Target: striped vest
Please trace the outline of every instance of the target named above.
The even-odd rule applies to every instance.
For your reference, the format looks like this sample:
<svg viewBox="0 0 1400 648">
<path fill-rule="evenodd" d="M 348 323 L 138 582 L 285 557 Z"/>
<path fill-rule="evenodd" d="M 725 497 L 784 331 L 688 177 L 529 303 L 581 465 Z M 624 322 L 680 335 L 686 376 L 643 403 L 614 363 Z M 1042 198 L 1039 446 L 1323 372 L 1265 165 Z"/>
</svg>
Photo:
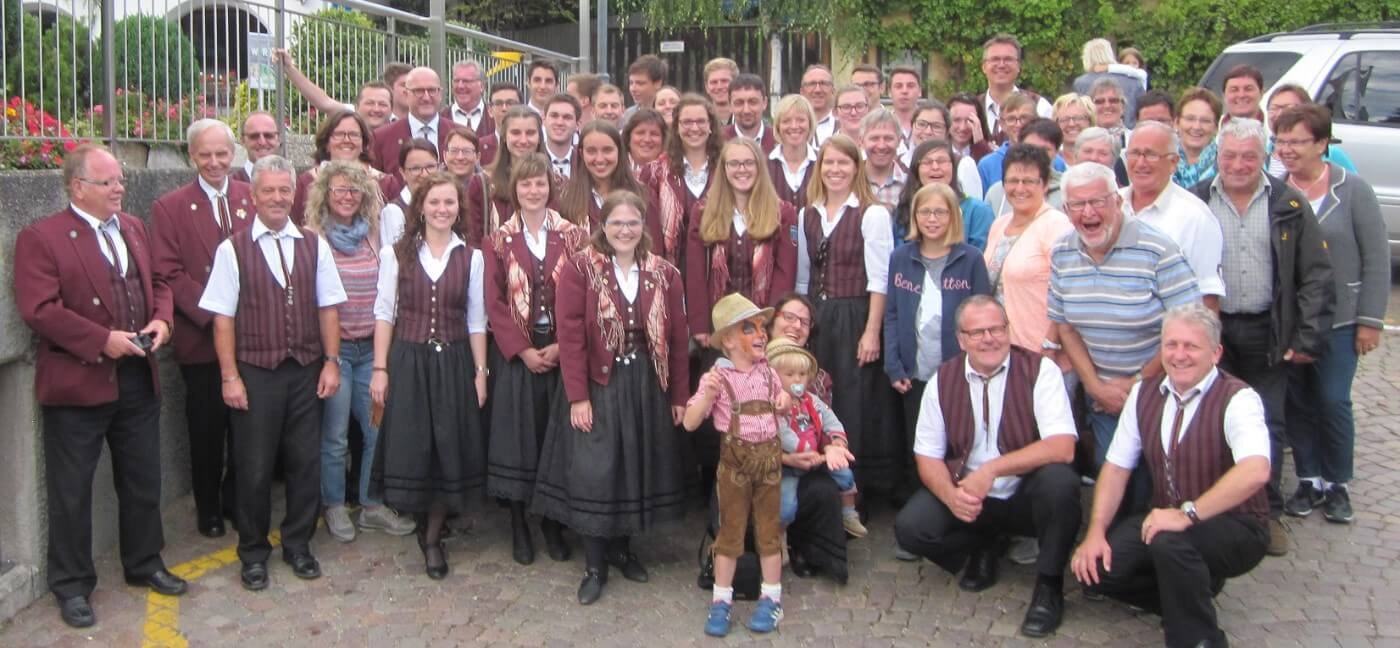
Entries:
<svg viewBox="0 0 1400 648">
<path fill-rule="evenodd" d="M 1224 421 L 1226 407 L 1235 394 L 1249 386 L 1244 382 L 1222 371 L 1210 389 L 1200 397 L 1201 401 L 1178 444 L 1172 468 L 1172 481 L 1176 487 L 1175 498 L 1170 491 L 1167 478 L 1166 454 L 1162 442 L 1162 415 L 1168 394 L 1163 394 L 1160 388 L 1165 375 L 1144 380 L 1139 389 L 1137 405 L 1138 428 L 1142 443 L 1144 461 L 1151 474 L 1153 486 L 1152 505 L 1156 508 L 1176 508 L 1186 501 L 1193 501 L 1210 489 L 1234 464 L 1233 455 L 1225 442 Z M 1264 489 L 1260 488 L 1250 497 L 1229 512 L 1252 516 L 1262 523 L 1267 523 L 1269 509 Z"/>
<path fill-rule="evenodd" d="M 394 331 L 395 339 L 416 343 L 424 343 L 434 340 L 451 343 L 468 340 L 466 317 L 472 248 L 467 245 L 453 248 L 443 274 L 434 283 L 418 262 L 415 251 L 413 268 L 401 268 L 398 279 L 397 316 Z"/>
<path fill-rule="evenodd" d="M 143 328 L 146 321 L 147 303 L 141 274 L 136 262 L 135 251 L 128 245 L 127 270 L 124 277 L 114 263 L 109 264 L 114 306 L 119 318 L 114 324 L 128 331 L 135 332 Z M 101 239 L 101 233 L 97 238 Z"/>
<path fill-rule="evenodd" d="M 1010 348 L 1010 360 L 997 433 L 997 446 L 1001 454 L 1005 455 L 1027 446 L 1039 439 L 1039 432 L 1034 413 L 1034 388 L 1039 372 L 1042 356 L 1012 344 Z M 944 460 L 955 483 L 961 478 L 965 463 L 973 447 L 976 423 L 981 414 L 974 411 L 970 395 L 970 385 L 965 373 L 966 353 L 959 353 L 939 366 L 937 386 L 946 437 L 946 450 Z"/>
<path fill-rule="evenodd" d="M 315 234 L 302 229 L 302 238 L 294 238 L 290 284 L 294 298 L 289 306 L 284 288 L 275 278 L 283 269 L 270 267 L 258 243 L 247 232 L 230 238 L 238 266 L 240 282 L 239 300 L 235 321 L 236 356 L 240 361 L 271 371 L 289 357 L 305 367 L 323 354 L 320 338 L 316 286 L 318 240 Z"/>
<path fill-rule="evenodd" d="M 792 189 L 789 185 L 785 175 L 786 161 L 769 159 L 767 163 L 769 167 L 769 173 L 775 190 L 780 200 L 785 201 L 800 209 L 808 205 L 807 188 L 816 165 L 815 163 L 810 164 L 804 172 L 804 178 L 796 190 Z"/>
<path fill-rule="evenodd" d="M 374 326 L 373 306 L 377 295 L 377 285 L 379 265 L 377 254 L 368 239 L 351 254 L 344 254 L 332 247 L 332 252 L 348 300 L 338 306 L 341 341 L 363 340 L 372 337 Z"/>
<path fill-rule="evenodd" d="M 731 236 L 722 244 L 727 246 L 726 255 L 728 261 L 728 285 L 725 294 L 737 292 L 752 298 L 754 285 L 753 268 L 754 241 L 747 233 L 741 236 L 731 227 Z M 711 297 L 717 300 L 722 294 Z"/>
<path fill-rule="evenodd" d="M 867 277 L 864 262 L 864 242 L 861 226 L 867 207 L 862 207 L 858 211 L 843 206 L 843 214 L 830 236 L 824 235 L 820 213 L 814 208 L 808 208 L 804 226 L 811 271 L 809 293 L 820 298 L 839 298 L 862 297 L 867 295 Z"/>
</svg>

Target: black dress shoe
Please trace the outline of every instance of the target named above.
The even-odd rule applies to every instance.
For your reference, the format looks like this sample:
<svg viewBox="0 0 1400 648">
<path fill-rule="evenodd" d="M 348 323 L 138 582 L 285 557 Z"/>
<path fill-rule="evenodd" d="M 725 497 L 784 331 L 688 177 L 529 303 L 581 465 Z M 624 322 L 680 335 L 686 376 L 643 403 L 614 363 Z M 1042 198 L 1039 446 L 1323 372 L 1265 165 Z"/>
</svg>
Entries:
<svg viewBox="0 0 1400 648">
<path fill-rule="evenodd" d="M 800 578 L 809 578 L 815 575 L 817 570 L 810 564 L 802 554 L 802 552 L 794 551 L 790 555 L 789 567 L 793 574 Z"/>
<path fill-rule="evenodd" d="M 1021 634 L 1028 637 L 1037 638 L 1045 637 L 1054 632 L 1060 625 L 1062 620 L 1064 604 L 1063 592 L 1045 584 L 1037 584 L 1034 590 L 1032 599 L 1020 629 Z"/>
<path fill-rule="evenodd" d="M 283 559 L 285 563 L 291 566 L 295 576 L 304 580 L 310 580 L 318 578 L 322 575 L 318 561 L 309 552 L 289 555 L 284 555 Z"/>
<path fill-rule="evenodd" d="M 216 538 L 223 537 L 226 533 L 226 529 L 224 523 L 223 518 L 219 516 L 210 516 L 208 517 L 202 517 L 197 521 L 197 526 L 199 534 L 208 538 Z"/>
<path fill-rule="evenodd" d="M 265 562 L 256 562 L 254 563 L 243 563 L 241 573 L 241 582 L 244 589 L 251 591 L 258 591 L 267 588 L 269 582 L 267 567 Z"/>
<path fill-rule="evenodd" d="M 93 626 L 96 622 L 95 614 L 86 596 L 82 595 L 59 600 L 60 615 L 64 622 L 72 628 L 84 628 Z"/>
<path fill-rule="evenodd" d="M 636 555 L 629 551 L 620 551 L 616 552 L 610 552 L 605 556 L 609 565 L 619 569 L 626 580 L 642 583 L 648 582 L 649 574 Z"/>
<path fill-rule="evenodd" d="M 561 524 L 547 519 L 541 522 L 541 530 L 546 544 L 547 552 L 551 559 L 557 562 L 568 561 L 571 557 L 571 551 L 570 547 L 563 537 Z"/>
<path fill-rule="evenodd" d="M 824 570 L 837 585 L 846 585 L 849 577 L 847 561 L 842 560 L 833 560 Z"/>
<path fill-rule="evenodd" d="M 515 562 L 521 565 L 529 565 L 533 563 L 535 559 L 535 554 L 531 536 L 528 527 L 522 524 L 517 526 L 512 524 L 512 556 Z"/>
<path fill-rule="evenodd" d="M 607 575 L 606 571 L 588 567 L 585 571 L 585 576 L 580 585 L 578 592 L 578 602 L 583 605 L 590 605 L 598 600 L 601 596 L 603 588 L 607 581 Z"/>
<path fill-rule="evenodd" d="M 425 573 L 432 580 L 443 580 L 449 572 L 449 566 L 443 541 L 439 541 L 430 545 L 420 541 L 420 548 L 423 553 L 425 564 Z"/>
<path fill-rule="evenodd" d="M 980 592 L 989 588 L 996 584 L 998 565 L 1000 554 L 998 547 L 990 547 L 976 550 L 970 558 L 962 576 L 958 584 L 961 589 L 968 592 Z"/>
<path fill-rule="evenodd" d="M 146 587 L 160 594 L 168 596 L 179 596 L 187 591 L 187 582 L 165 569 L 162 569 L 146 577 L 135 577 L 128 575 L 124 578 L 129 586 Z"/>
</svg>

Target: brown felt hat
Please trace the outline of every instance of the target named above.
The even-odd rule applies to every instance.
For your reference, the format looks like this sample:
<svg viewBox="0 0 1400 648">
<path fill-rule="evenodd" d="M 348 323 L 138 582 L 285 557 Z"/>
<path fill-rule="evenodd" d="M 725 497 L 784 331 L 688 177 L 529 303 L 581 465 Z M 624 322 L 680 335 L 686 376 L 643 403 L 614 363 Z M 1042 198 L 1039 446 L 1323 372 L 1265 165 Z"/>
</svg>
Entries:
<svg viewBox="0 0 1400 648">
<path fill-rule="evenodd" d="M 720 340 L 729 329 L 746 321 L 756 318 L 761 318 L 766 322 L 774 312 L 772 308 L 765 308 L 761 309 L 740 293 L 731 293 L 717 301 L 712 310 L 712 328 L 713 332 L 710 338 L 710 346 L 717 349 L 721 348 Z"/>
</svg>

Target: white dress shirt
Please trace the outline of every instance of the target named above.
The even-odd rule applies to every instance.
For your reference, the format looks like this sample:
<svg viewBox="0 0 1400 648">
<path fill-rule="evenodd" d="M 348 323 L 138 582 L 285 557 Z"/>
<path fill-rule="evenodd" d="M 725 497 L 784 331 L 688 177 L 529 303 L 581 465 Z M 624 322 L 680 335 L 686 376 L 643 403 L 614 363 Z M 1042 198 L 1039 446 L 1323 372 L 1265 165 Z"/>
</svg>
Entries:
<svg viewBox="0 0 1400 648">
<path fill-rule="evenodd" d="M 373 309 L 375 319 L 392 324 L 396 321 L 399 266 L 395 251 L 389 246 L 381 250 L 376 300 Z M 471 250 L 466 314 L 467 326 L 469 334 L 486 333 L 486 317 L 484 305 L 484 262 L 480 250 Z M 436 283 L 445 271 L 455 248 L 466 246 L 465 242 L 454 233 L 442 256 L 434 257 L 427 243 L 420 244 L 418 251 L 419 264 L 432 282 Z"/>
<path fill-rule="evenodd" d="M 379 229 L 380 247 L 391 246 L 401 238 L 406 228 L 406 215 L 401 207 L 393 202 L 387 202 L 381 211 Z M 405 204 L 411 204 L 412 196 L 411 188 L 404 186 L 399 195 Z"/>
<path fill-rule="evenodd" d="M 1010 361 L 1010 354 L 1002 363 L 1003 369 L 987 382 L 991 433 L 980 415 L 984 382 L 968 361 L 964 362 L 965 379 L 969 384 L 968 392 L 974 415 L 973 445 L 964 465 L 968 474 L 1001 455 L 998 445 L 999 431 Z M 1051 359 L 1041 357 L 1033 394 L 1033 410 L 1040 438 L 1046 439 L 1060 434 L 1078 438 L 1061 372 Z M 915 454 L 933 459 L 945 459 L 947 442 L 943 413 L 939 402 L 938 375 L 936 371 L 924 392 L 916 425 Z M 987 496 L 1005 500 L 1015 494 L 1021 476 L 1004 476 L 996 479 Z"/>
<path fill-rule="evenodd" d="M 429 121 L 425 122 L 421 121 L 410 113 L 408 117 L 411 138 L 421 138 L 427 140 L 435 149 L 439 146 L 440 122 L 439 115 L 435 113 Z M 428 133 L 423 133 L 425 127 L 428 129 Z"/>
<path fill-rule="evenodd" d="M 109 249 L 102 235 L 104 229 L 110 237 L 112 243 L 115 247 L 116 266 L 122 276 L 126 276 L 129 259 L 126 244 L 120 230 L 120 219 L 114 214 L 104 222 L 91 215 L 70 203 L 70 208 L 85 222 L 95 230 L 99 250 L 109 264 L 114 264 L 113 251 Z"/>
<path fill-rule="evenodd" d="M 1207 205 L 1187 189 L 1170 182 L 1153 203 L 1140 211 L 1134 212 L 1132 205 L 1132 186 L 1120 189 L 1125 218 L 1134 218 L 1151 224 L 1173 240 L 1181 250 L 1197 279 L 1198 287 L 1203 295 L 1225 296 L 1225 286 L 1220 273 L 1224 242 L 1221 227 Z"/>
<path fill-rule="evenodd" d="M 693 197 L 699 198 L 705 190 L 709 180 L 709 173 L 708 164 L 697 170 L 693 170 L 687 158 L 683 158 L 684 178 L 683 178 L 686 185 Z"/>
<path fill-rule="evenodd" d="M 212 210 L 212 218 L 217 226 L 222 230 L 222 225 L 219 214 L 219 199 L 222 197 L 228 210 L 228 214 L 231 220 L 234 213 L 232 207 L 228 202 L 228 198 L 229 180 L 225 178 L 222 187 L 216 188 L 211 185 L 201 176 L 197 176 L 197 182 L 199 186 L 205 193 L 210 203 Z"/>
<path fill-rule="evenodd" d="M 860 226 L 864 243 L 864 263 L 867 276 L 867 290 L 872 293 L 885 294 L 887 290 L 889 260 L 894 246 L 891 217 L 885 207 L 875 202 L 867 208 Z M 844 217 L 845 209 L 835 220 L 828 222 L 825 205 L 818 205 L 805 208 L 799 212 L 797 229 L 798 259 L 796 282 L 796 291 L 802 294 L 809 294 L 810 260 L 805 231 L 805 217 L 818 217 L 825 236 L 829 236 Z M 853 192 L 845 202 L 844 207 L 859 208 L 859 199 Z"/>
<path fill-rule="evenodd" d="M 541 226 L 538 231 L 532 233 L 526 225 L 522 216 L 522 229 L 527 247 L 531 254 L 538 260 L 543 261 L 547 253 L 548 231 L 552 228 L 554 221 L 554 211 L 546 210 L 545 216 L 541 222 Z"/>
<path fill-rule="evenodd" d="M 236 316 L 240 294 L 240 279 L 238 263 L 231 238 L 222 242 L 217 249 L 209 280 L 198 306 L 216 314 L 231 317 Z M 278 285 L 286 289 L 286 279 L 281 270 L 281 262 L 276 246 L 280 245 L 288 276 L 294 271 L 296 259 L 294 239 L 304 238 L 303 233 L 288 219 L 280 231 L 274 232 L 265 225 L 261 219 L 256 219 L 246 235 L 256 241 L 271 274 Z M 317 243 L 316 278 L 316 304 L 319 309 L 334 306 L 348 300 L 326 237 L 318 236 Z"/>
<path fill-rule="evenodd" d="M 783 172 L 783 180 L 791 191 L 798 191 L 809 167 L 815 163 L 817 158 L 817 148 L 809 146 L 807 157 L 795 172 L 790 170 L 782 151 L 782 145 L 777 145 L 769 155 L 769 159 L 780 161 Z"/>
<path fill-rule="evenodd" d="M 832 136 L 836 130 L 837 124 L 837 119 L 833 110 L 827 114 L 827 116 L 818 120 L 814 128 L 814 134 L 817 145 L 819 146 Z"/>
<path fill-rule="evenodd" d="M 484 102 L 479 100 L 474 108 L 470 110 L 464 110 L 455 101 L 452 105 L 451 114 L 454 123 L 465 126 L 475 131 L 478 127 L 481 119 L 484 113 Z"/>
<path fill-rule="evenodd" d="M 1250 456 L 1263 456 L 1267 461 L 1271 458 L 1269 434 L 1265 421 L 1262 400 L 1252 388 L 1245 388 L 1235 394 L 1226 405 L 1224 416 L 1225 440 L 1236 464 Z M 1124 403 L 1112 441 L 1107 451 L 1106 460 L 1126 470 L 1132 470 L 1137 466 L 1142 454 L 1142 442 L 1137 416 L 1137 405 L 1140 388 L 1145 383 L 1139 382 L 1132 387 Z M 1184 398 L 1194 391 L 1199 391 L 1202 395 L 1212 387 L 1219 374 L 1218 369 L 1212 369 L 1202 381 L 1183 394 L 1176 392 L 1169 379 L 1164 379 L 1160 387 L 1164 393 Z M 1170 432 L 1177 409 L 1175 398 L 1168 397 L 1165 401 L 1160 422 L 1164 452 L 1170 448 Z M 1203 397 L 1198 396 L 1187 402 L 1179 438 L 1185 438 Z"/>
<path fill-rule="evenodd" d="M 560 174 L 563 178 L 567 179 L 571 177 L 573 157 L 575 154 L 576 148 L 571 145 L 565 155 L 561 156 L 555 156 L 551 149 L 547 145 L 545 148 L 547 155 L 549 156 L 552 168 Z"/>
<path fill-rule="evenodd" d="M 634 261 L 630 269 L 626 271 L 623 270 L 614 257 L 613 262 L 613 269 L 615 278 L 624 297 L 629 303 L 635 302 L 639 290 L 640 276 L 639 264 Z"/>
</svg>

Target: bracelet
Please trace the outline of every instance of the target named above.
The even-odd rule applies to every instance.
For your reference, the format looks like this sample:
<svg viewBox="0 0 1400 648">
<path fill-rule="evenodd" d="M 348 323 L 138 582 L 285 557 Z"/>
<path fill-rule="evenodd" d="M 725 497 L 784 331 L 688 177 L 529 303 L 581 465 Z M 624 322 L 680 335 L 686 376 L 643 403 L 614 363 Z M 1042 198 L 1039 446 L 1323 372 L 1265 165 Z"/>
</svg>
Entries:
<svg viewBox="0 0 1400 648">
<path fill-rule="evenodd" d="M 388 372 L 386 367 L 374 366 L 376 367 L 372 367 L 372 372 L 379 372 L 386 373 L 387 375 Z"/>
<path fill-rule="evenodd" d="M 221 381 L 223 384 L 227 384 L 241 381 L 241 376 L 235 375 L 236 376 L 222 378 Z"/>
<path fill-rule="evenodd" d="M 484 366 L 476 366 L 476 373 L 485 375 L 489 377 L 490 371 L 488 367 Z"/>
</svg>

